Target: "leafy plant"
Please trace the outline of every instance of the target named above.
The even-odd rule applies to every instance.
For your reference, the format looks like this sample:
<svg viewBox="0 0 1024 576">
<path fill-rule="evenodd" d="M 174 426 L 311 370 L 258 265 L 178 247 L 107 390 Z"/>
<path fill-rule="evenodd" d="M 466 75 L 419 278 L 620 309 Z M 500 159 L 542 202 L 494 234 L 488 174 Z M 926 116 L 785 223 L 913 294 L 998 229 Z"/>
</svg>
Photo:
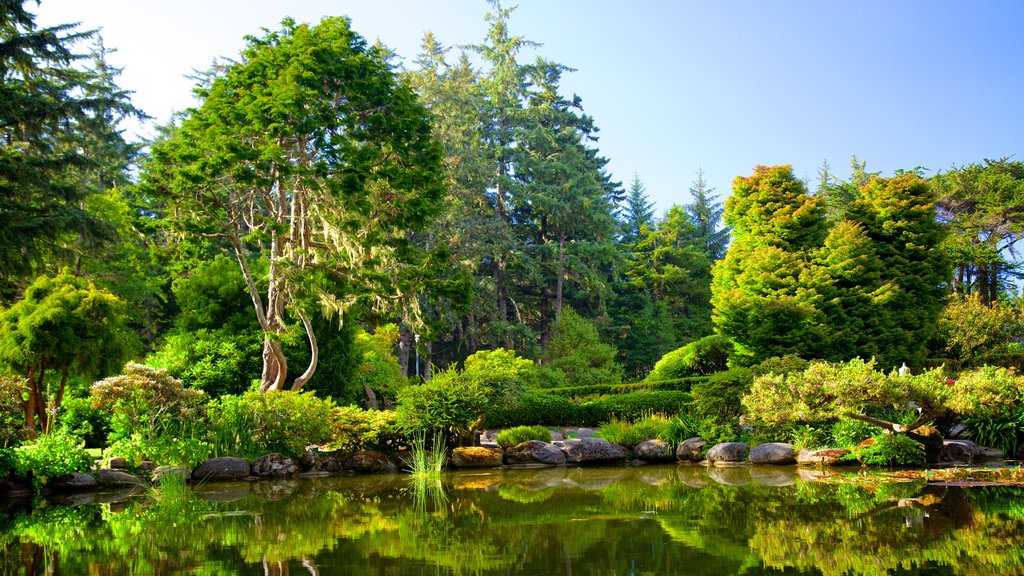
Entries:
<svg viewBox="0 0 1024 576">
<path fill-rule="evenodd" d="M 400 427 L 412 433 L 427 432 L 441 432 L 456 441 L 466 437 L 481 424 L 488 408 L 490 398 L 487 390 L 476 382 L 462 378 L 456 370 L 450 369 L 438 373 L 430 380 L 418 385 L 410 385 L 399 392 L 396 410 Z"/>
<path fill-rule="evenodd" d="M 1024 432 L 1024 409 L 1006 418 L 964 418 L 963 423 L 968 427 L 967 436 L 977 444 L 998 449 L 1011 456 L 1016 454 L 1019 446 L 1019 439 Z"/>
<path fill-rule="evenodd" d="M 215 453 L 242 456 L 259 456 L 273 452 L 295 457 L 302 455 L 309 444 L 327 444 L 332 438 L 335 405 L 331 400 L 319 398 L 310 392 L 273 391 L 262 394 L 254 389 L 240 396 L 224 396 L 210 404 Z"/>
<path fill-rule="evenodd" d="M 600 436 L 609 442 L 625 446 L 632 447 L 641 442 L 651 439 L 659 438 L 667 428 L 669 421 L 665 416 L 661 415 L 650 414 L 632 423 L 624 420 L 613 419 L 602 424 L 599 432 Z"/>
<path fill-rule="evenodd" d="M 877 427 L 862 421 L 851 419 L 841 419 L 832 424 L 832 442 L 835 448 L 851 449 L 864 440 L 871 437 L 877 433 Z"/>
<path fill-rule="evenodd" d="M 138 435 L 151 443 L 161 436 L 175 437 L 191 437 L 205 429 L 205 395 L 202 391 L 185 388 L 180 381 L 170 376 L 166 370 L 160 370 L 144 365 L 130 363 L 124 366 L 123 374 L 98 381 L 91 388 L 92 408 L 109 411 L 110 415 L 113 439 L 128 438 Z"/>
<path fill-rule="evenodd" d="M 790 441 L 796 449 L 817 449 L 826 446 L 829 438 L 829 429 L 806 424 L 797 426 L 790 430 Z"/>
<path fill-rule="evenodd" d="M 93 459 L 85 449 L 83 439 L 66 430 L 58 429 L 50 434 L 40 436 L 35 443 L 18 448 L 16 452 L 16 465 L 18 476 L 32 476 L 34 485 L 39 488 L 46 484 L 50 479 L 74 473 L 83 473 L 89 471 L 93 465 Z"/>
<path fill-rule="evenodd" d="M 668 421 L 658 437 L 672 445 L 676 446 L 686 440 L 694 437 L 699 436 L 700 422 L 695 416 L 689 413 L 683 414 L 682 413 L 668 420 Z"/>
<path fill-rule="evenodd" d="M 22 378 L 11 376 L 0 376 L 0 448 L 19 445 L 25 438 L 24 413 L 21 406 L 22 396 L 28 390 Z"/>
<path fill-rule="evenodd" d="M 873 442 L 861 449 L 844 456 L 844 459 L 856 459 L 864 464 L 872 466 L 916 466 L 926 464 L 925 449 L 923 445 L 903 434 L 879 434 L 872 437 Z"/>
<path fill-rule="evenodd" d="M 728 369 L 728 361 L 734 352 L 732 341 L 722 336 L 712 335 L 690 343 L 666 354 L 659 360 L 645 380 L 650 381 L 657 381 L 708 375 Z"/>
<path fill-rule="evenodd" d="M 152 461 L 162 465 L 183 466 L 193 468 L 213 456 L 213 448 L 210 442 L 195 438 L 159 437 L 152 440 L 148 440 L 137 433 L 130 437 L 116 439 L 104 452 L 105 459 L 111 456 L 118 456 L 124 458 L 130 467 L 136 468 L 144 461 Z"/>
<path fill-rule="evenodd" d="M 552 436 L 550 430 L 543 426 L 537 425 L 533 426 L 518 426 L 500 431 L 497 437 L 497 444 L 503 448 L 511 447 L 530 440 L 537 440 L 545 442 L 551 442 Z"/>
<path fill-rule="evenodd" d="M 548 367 L 552 370 L 561 372 L 565 376 L 565 381 L 577 385 L 584 385 L 618 383 L 622 381 L 623 369 L 615 360 L 617 352 L 614 346 L 601 341 L 595 326 L 569 307 L 564 307 L 554 325 L 545 355 Z"/>
<path fill-rule="evenodd" d="M 396 450 L 401 441 L 401 435 L 397 428 L 397 415 L 395 411 L 382 411 L 366 410 L 353 406 L 335 407 L 333 412 L 331 438 L 328 449 L 352 452 L 360 450 Z"/>
</svg>

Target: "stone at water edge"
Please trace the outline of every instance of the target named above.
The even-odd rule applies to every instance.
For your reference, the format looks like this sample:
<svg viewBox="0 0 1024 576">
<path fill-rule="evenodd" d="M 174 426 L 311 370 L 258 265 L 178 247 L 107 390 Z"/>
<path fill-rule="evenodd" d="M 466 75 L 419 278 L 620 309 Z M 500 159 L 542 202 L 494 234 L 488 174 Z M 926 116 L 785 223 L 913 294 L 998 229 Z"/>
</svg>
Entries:
<svg viewBox="0 0 1024 576">
<path fill-rule="evenodd" d="M 125 486 L 144 485 L 145 482 L 132 474 L 119 470 L 104 468 L 100 468 L 97 474 L 97 480 L 100 485 L 111 486 Z"/>
<path fill-rule="evenodd" d="M 294 475 L 300 471 L 300 464 L 298 460 L 276 453 L 271 453 L 254 460 L 250 465 L 250 471 L 253 476 L 262 477 L 284 477 Z"/>
<path fill-rule="evenodd" d="M 73 473 L 71 474 L 50 479 L 46 485 L 47 490 L 64 491 L 82 490 L 93 489 L 98 485 L 98 481 L 96 477 L 89 474 Z"/>
<path fill-rule="evenodd" d="M 967 440 L 945 440 L 941 460 L 944 463 L 952 463 L 969 464 L 977 457 L 978 449 L 974 442 Z"/>
<path fill-rule="evenodd" d="M 187 482 L 191 480 L 191 473 L 189 469 L 185 467 L 165 465 L 156 467 L 152 472 L 151 482 L 158 485 L 164 476 L 179 475 Z"/>
<path fill-rule="evenodd" d="M 505 450 L 504 457 L 505 462 L 509 464 L 521 464 L 536 463 L 555 466 L 563 465 L 567 462 L 566 454 L 556 445 L 537 440 L 528 440 Z"/>
<path fill-rule="evenodd" d="M 453 449 L 451 456 L 451 462 L 453 466 L 461 468 L 484 467 L 492 467 L 501 466 L 502 462 L 502 452 L 500 449 L 481 447 L 458 447 Z"/>
<path fill-rule="evenodd" d="M 838 466 L 860 464 L 855 459 L 847 460 L 842 459 L 845 455 L 850 454 L 850 450 L 840 449 L 833 449 L 811 450 L 804 449 L 799 451 L 796 457 L 797 464 L 804 465 Z"/>
<path fill-rule="evenodd" d="M 749 453 L 749 459 L 751 463 L 758 464 L 783 465 L 796 463 L 794 447 L 790 444 L 786 443 L 766 443 L 760 444 L 752 448 Z"/>
<path fill-rule="evenodd" d="M 677 459 L 683 461 L 689 461 L 698 462 L 703 460 L 702 450 L 706 445 L 706 441 L 699 437 L 694 437 L 684 441 L 677 447 L 676 454 Z"/>
<path fill-rule="evenodd" d="M 128 468 L 126 459 L 122 457 L 111 457 L 109 463 L 109 469 L 115 469 L 122 470 Z"/>
<path fill-rule="evenodd" d="M 658 439 L 652 439 L 641 442 L 634 447 L 633 452 L 637 459 L 647 462 L 659 462 L 672 460 L 675 456 L 668 442 Z"/>
<path fill-rule="evenodd" d="M 250 466 L 248 462 L 242 458 L 232 457 L 219 457 L 210 459 L 202 463 L 193 470 L 192 476 L 194 480 L 202 482 L 205 481 L 215 481 L 238 480 L 246 478 L 250 476 Z"/>
<path fill-rule="evenodd" d="M 603 439 L 595 438 L 585 438 L 579 440 L 563 442 L 563 449 L 567 461 L 577 463 L 607 463 L 624 461 L 629 456 L 629 450 L 623 446 L 612 444 Z"/>
<path fill-rule="evenodd" d="M 353 454 L 341 464 L 343 469 L 357 472 L 372 473 L 390 473 L 397 472 L 397 466 L 384 454 L 378 452 L 366 451 L 361 451 Z"/>
<path fill-rule="evenodd" d="M 726 442 L 717 444 L 710 449 L 706 456 L 707 461 L 711 463 L 732 463 L 745 462 L 749 454 L 750 450 L 749 444 L 738 442 Z"/>
</svg>

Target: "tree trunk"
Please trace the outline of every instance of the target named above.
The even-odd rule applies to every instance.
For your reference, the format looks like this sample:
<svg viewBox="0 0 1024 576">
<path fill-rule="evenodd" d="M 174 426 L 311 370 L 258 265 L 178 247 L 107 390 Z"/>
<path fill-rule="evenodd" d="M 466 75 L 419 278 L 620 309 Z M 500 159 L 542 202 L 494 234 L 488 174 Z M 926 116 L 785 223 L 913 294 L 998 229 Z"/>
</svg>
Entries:
<svg viewBox="0 0 1024 576">
<path fill-rule="evenodd" d="M 398 360 L 402 376 L 409 377 L 409 367 L 411 351 L 414 344 L 412 332 L 407 325 L 403 323 L 400 328 L 398 347 L 399 349 L 398 356 Z"/>
<path fill-rule="evenodd" d="M 422 376 L 424 381 L 429 381 L 432 377 L 432 342 L 424 342 L 424 351 Z"/>
<path fill-rule="evenodd" d="M 556 298 L 555 315 L 556 319 L 560 316 L 562 308 L 563 300 L 564 272 L 565 248 L 565 237 L 563 233 L 559 240 L 559 256 L 557 270 L 556 293 Z"/>
<path fill-rule="evenodd" d="M 298 392 L 311 378 L 315 372 L 318 364 L 319 353 L 317 340 L 311 324 L 306 315 L 296 309 L 296 312 L 300 318 L 306 332 L 310 347 L 311 353 L 311 357 L 310 362 L 306 370 L 294 381 L 291 389 Z"/>
</svg>

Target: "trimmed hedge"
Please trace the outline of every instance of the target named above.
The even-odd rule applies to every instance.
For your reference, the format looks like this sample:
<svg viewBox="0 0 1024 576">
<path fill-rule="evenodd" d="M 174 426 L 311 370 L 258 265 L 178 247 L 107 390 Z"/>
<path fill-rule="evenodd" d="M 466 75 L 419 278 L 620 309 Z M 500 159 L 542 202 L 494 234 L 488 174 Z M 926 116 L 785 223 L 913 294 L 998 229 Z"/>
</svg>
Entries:
<svg viewBox="0 0 1024 576">
<path fill-rule="evenodd" d="M 570 425 L 595 426 L 612 419 L 634 420 L 653 413 L 662 413 L 672 416 L 688 408 L 694 398 L 689 393 L 676 390 L 644 391 L 619 394 L 594 401 L 578 404 L 562 396 L 538 391 L 530 391 L 523 394 L 516 405 L 510 408 L 494 410 L 487 416 L 486 426 L 504 428 L 518 426 L 543 425 Z"/>
<path fill-rule="evenodd" d="M 542 390 L 545 393 L 570 398 L 578 398 L 592 395 L 615 394 L 622 394 L 646 391 L 679 391 L 688 392 L 695 384 L 708 380 L 708 376 L 701 376 L 646 382 L 642 382 L 627 384 L 615 384 L 550 388 Z"/>
</svg>

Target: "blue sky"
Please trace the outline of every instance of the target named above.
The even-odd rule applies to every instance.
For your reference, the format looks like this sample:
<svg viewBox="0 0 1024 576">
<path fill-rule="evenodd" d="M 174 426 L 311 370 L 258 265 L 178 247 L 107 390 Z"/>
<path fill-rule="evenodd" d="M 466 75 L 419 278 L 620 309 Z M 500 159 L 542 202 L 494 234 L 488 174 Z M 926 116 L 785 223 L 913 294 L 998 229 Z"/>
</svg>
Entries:
<svg viewBox="0 0 1024 576">
<path fill-rule="evenodd" d="M 889 174 L 895 169 L 922 166 L 933 172 L 1006 155 L 1024 160 L 1024 62 L 1024 36 L 1018 30 L 1024 19 L 1024 2 L 1009 1 L 722 1 L 521 0 L 510 22 L 511 32 L 543 45 L 522 55 L 525 62 L 541 56 L 576 69 L 563 82 L 566 93 L 577 93 L 601 130 L 598 144 L 615 178 L 627 186 L 636 172 L 660 211 L 691 200 L 688 191 L 699 169 L 723 200 L 729 193 L 733 177 L 750 174 L 757 164 L 792 164 L 796 175 L 814 181 L 824 160 L 845 178 L 851 154 L 867 161 L 868 169 Z M 106 46 L 119 49 L 112 62 L 123 67 L 122 86 L 135 91 L 135 104 L 163 123 L 172 112 L 192 106 L 190 71 L 208 67 L 215 57 L 237 55 L 244 35 L 275 27 L 285 15 L 311 23 L 326 15 L 349 15 L 356 31 L 371 40 L 379 39 L 412 65 L 424 32 L 430 29 L 445 46 L 480 43 L 487 29 L 482 17 L 490 9 L 483 0 L 247 0 L 177 0 L 43 0 L 36 9 L 41 25 L 81 21 L 83 28 L 102 28 Z"/>
</svg>

